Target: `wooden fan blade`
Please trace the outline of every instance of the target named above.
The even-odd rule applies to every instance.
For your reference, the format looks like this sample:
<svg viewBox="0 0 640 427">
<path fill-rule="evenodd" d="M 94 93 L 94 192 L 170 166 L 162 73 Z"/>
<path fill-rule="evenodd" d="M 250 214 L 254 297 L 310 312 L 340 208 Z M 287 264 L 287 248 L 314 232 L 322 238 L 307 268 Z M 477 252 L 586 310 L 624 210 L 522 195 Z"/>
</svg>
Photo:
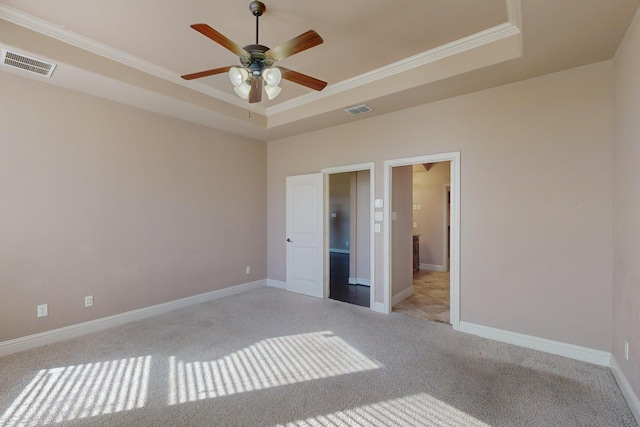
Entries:
<svg viewBox="0 0 640 427">
<path fill-rule="evenodd" d="M 313 30 L 310 30 L 302 34 L 267 51 L 265 55 L 276 61 L 278 61 L 323 43 L 323 39 Z"/>
<path fill-rule="evenodd" d="M 225 67 L 214 69 L 199 72 L 185 75 L 182 75 L 181 78 L 188 80 L 196 79 L 204 77 L 223 73 L 228 72 L 231 67 L 232 66 L 229 66 Z"/>
<path fill-rule="evenodd" d="M 277 67 L 281 70 L 282 78 L 318 91 L 322 90 L 327 86 L 327 82 L 325 82 L 307 75 L 298 72 L 282 67 Z"/>
<path fill-rule="evenodd" d="M 249 99 L 249 103 L 256 103 L 261 102 L 262 97 L 263 81 L 261 78 L 252 78 L 251 81 L 251 89 Z"/>
<path fill-rule="evenodd" d="M 245 57 L 250 58 L 251 54 L 234 42 L 208 25 L 200 23 L 191 25 L 192 28 L 229 50 L 240 57 Z"/>
</svg>

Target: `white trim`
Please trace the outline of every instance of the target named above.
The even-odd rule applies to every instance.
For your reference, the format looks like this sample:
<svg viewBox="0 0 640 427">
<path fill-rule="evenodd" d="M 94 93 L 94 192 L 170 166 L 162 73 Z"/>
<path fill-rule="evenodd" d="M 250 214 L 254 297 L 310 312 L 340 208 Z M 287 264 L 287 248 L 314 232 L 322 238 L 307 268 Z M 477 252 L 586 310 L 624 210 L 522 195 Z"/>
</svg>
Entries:
<svg viewBox="0 0 640 427">
<path fill-rule="evenodd" d="M 428 264 L 424 263 L 420 263 L 419 267 L 421 271 L 422 270 L 435 271 L 440 272 L 444 272 L 446 271 L 445 266 L 441 265 Z"/>
<path fill-rule="evenodd" d="M 321 92 L 309 93 L 291 100 L 266 108 L 267 115 L 278 114 L 294 108 L 356 88 L 369 83 L 376 82 L 382 79 L 462 53 L 521 33 L 519 28 L 510 22 L 506 22 L 463 38 L 429 50 L 349 79 L 329 85 Z M 507 0 L 514 3 L 519 6 L 520 0 Z M 509 2 L 507 8 L 509 12 Z"/>
<path fill-rule="evenodd" d="M 634 391 L 614 357 L 612 355 L 610 368 L 615 379 L 629 407 L 635 418 L 637 423 L 640 423 L 640 400 Z"/>
<path fill-rule="evenodd" d="M 462 321 L 459 326 L 459 331 L 506 343 L 562 356 L 577 360 L 591 363 L 603 366 L 609 367 L 611 363 L 611 354 L 607 352 L 565 343 L 537 337 L 480 325 Z"/>
<path fill-rule="evenodd" d="M 324 175 L 324 182 L 328 187 L 329 178 L 329 174 L 331 174 L 369 170 L 370 174 L 370 193 L 369 197 L 370 201 L 370 272 L 369 286 L 371 287 L 370 298 L 370 309 L 379 312 L 385 312 L 375 300 L 375 273 L 375 236 L 374 232 L 375 222 L 374 208 L 375 194 L 375 162 L 362 163 L 325 168 L 320 170 Z M 328 296 L 329 276 L 329 263 L 327 259 L 325 262 L 325 285 L 327 289 Z M 325 189 L 325 198 L 324 219 L 328 218 L 329 212 L 328 192 Z M 329 237 L 329 229 L 325 224 L 325 246 L 328 247 Z"/>
<path fill-rule="evenodd" d="M 412 296 L 414 291 L 413 286 L 410 286 L 410 287 L 400 292 L 392 297 L 392 306 L 394 306 L 402 301 L 407 298 Z"/>
<path fill-rule="evenodd" d="M 386 310 L 385 309 L 385 304 L 380 302 L 374 302 L 371 306 L 371 310 L 379 313 L 388 314 Z"/>
<path fill-rule="evenodd" d="M 507 12 L 508 20 L 510 24 L 519 29 L 523 28 L 522 27 L 521 8 L 521 0 L 506 0 Z"/>
<path fill-rule="evenodd" d="M 352 172 L 360 171 L 365 170 L 374 170 L 374 162 L 368 162 L 366 163 L 362 163 L 350 165 L 345 165 L 333 167 L 325 168 L 321 169 L 321 172 L 325 174 L 332 174 Z"/>
<path fill-rule="evenodd" d="M 332 253 L 349 254 L 350 254 L 350 250 L 346 249 L 329 248 L 329 252 Z"/>
<path fill-rule="evenodd" d="M 370 279 L 355 277 L 349 277 L 348 282 L 349 284 L 354 285 L 367 286 L 371 286 L 371 282 Z"/>
<path fill-rule="evenodd" d="M 286 282 L 272 279 L 266 279 L 266 286 L 268 287 L 272 287 L 286 290 Z"/>
<path fill-rule="evenodd" d="M 69 326 L 6 341 L 0 343 L 0 356 L 4 356 L 36 347 L 64 340 L 99 331 L 116 326 L 154 316 L 178 309 L 229 296 L 263 287 L 267 284 L 265 280 L 257 281 L 243 284 L 180 299 L 127 312 Z"/>
<path fill-rule="evenodd" d="M 444 185 L 444 196 L 443 229 L 443 260 L 442 271 L 444 272 L 449 271 L 449 242 L 450 238 L 449 233 L 450 218 L 449 207 L 449 197 L 451 185 L 449 182 Z"/>
<path fill-rule="evenodd" d="M 384 301 L 385 313 L 390 313 L 392 308 L 391 293 L 391 228 L 388 220 L 391 216 L 391 203 L 392 194 L 391 190 L 392 168 L 396 166 L 406 166 L 416 164 L 441 162 L 450 161 L 451 209 L 451 250 L 450 281 L 450 323 L 454 330 L 458 330 L 460 322 L 460 191 L 461 185 L 460 152 L 445 153 L 421 156 L 384 161 L 384 220 L 382 224 L 383 228 L 383 266 L 384 272 L 383 279 Z"/>
</svg>

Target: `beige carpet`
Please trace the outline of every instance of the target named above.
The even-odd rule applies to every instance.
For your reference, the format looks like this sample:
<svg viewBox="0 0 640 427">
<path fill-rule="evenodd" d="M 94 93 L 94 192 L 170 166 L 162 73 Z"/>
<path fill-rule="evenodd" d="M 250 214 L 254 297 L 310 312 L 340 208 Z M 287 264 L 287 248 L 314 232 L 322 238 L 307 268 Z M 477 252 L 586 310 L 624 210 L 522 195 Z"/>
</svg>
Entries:
<svg viewBox="0 0 640 427">
<path fill-rule="evenodd" d="M 400 302 L 393 307 L 393 311 L 410 316 L 448 324 L 450 323 L 450 290 L 449 286 L 450 272 L 438 272 L 421 270 L 414 274 L 413 281 L 413 295 Z"/>
<path fill-rule="evenodd" d="M 232 426 L 358 427 L 561 426 L 632 426 L 636 424 L 609 369 L 455 332 L 449 326 L 397 314 L 385 315 L 350 304 L 301 296 L 270 288 L 263 288 L 78 338 L 0 358 L 0 425 L 4 427 L 52 425 L 73 426 Z"/>
</svg>

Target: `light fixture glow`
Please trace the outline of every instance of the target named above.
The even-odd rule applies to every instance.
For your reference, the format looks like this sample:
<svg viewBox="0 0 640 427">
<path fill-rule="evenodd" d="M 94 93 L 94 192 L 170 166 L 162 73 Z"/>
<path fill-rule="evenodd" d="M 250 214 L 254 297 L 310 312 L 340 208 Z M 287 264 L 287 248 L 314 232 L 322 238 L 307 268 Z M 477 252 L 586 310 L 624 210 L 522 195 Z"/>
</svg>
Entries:
<svg viewBox="0 0 640 427">
<path fill-rule="evenodd" d="M 239 96 L 244 99 L 248 99 L 251 89 L 251 85 L 250 85 L 245 81 L 239 85 L 234 87 L 234 90 L 238 95 Z"/>
<path fill-rule="evenodd" d="M 272 68 L 268 68 L 263 71 L 262 76 L 267 84 L 269 86 L 274 87 L 278 86 L 281 80 L 282 76 L 280 69 L 276 67 Z"/>
<path fill-rule="evenodd" d="M 259 69 L 251 70 L 251 71 L 245 68 L 235 67 L 231 67 L 228 72 L 229 78 L 233 85 L 237 95 L 244 99 L 248 99 L 251 92 L 251 85 L 249 81 L 250 78 L 257 79 L 262 78 L 266 84 L 264 86 L 265 91 L 269 100 L 276 98 L 280 94 L 281 89 L 278 85 L 283 77 L 280 69 L 276 67 L 263 69 L 262 73 Z"/>
<path fill-rule="evenodd" d="M 279 95 L 282 89 L 278 86 L 272 86 L 268 84 L 264 87 L 266 93 L 269 100 L 273 99 Z"/>
<path fill-rule="evenodd" d="M 228 72 L 230 80 L 235 87 L 241 86 L 248 78 L 248 73 L 246 69 L 242 68 L 235 67 L 231 67 Z"/>
</svg>

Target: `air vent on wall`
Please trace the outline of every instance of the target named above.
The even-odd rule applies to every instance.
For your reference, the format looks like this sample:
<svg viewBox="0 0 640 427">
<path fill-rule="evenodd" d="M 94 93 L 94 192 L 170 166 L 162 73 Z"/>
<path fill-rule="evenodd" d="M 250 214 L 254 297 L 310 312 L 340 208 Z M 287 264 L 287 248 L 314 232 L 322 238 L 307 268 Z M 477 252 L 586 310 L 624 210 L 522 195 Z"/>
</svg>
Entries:
<svg viewBox="0 0 640 427">
<path fill-rule="evenodd" d="M 357 115 L 370 112 L 373 111 L 370 107 L 364 104 L 352 107 L 343 110 L 352 115 Z"/>
<path fill-rule="evenodd" d="M 51 77 L 56 65 L 39 59 L 34 58 L 18 53 L 2 49 L 1 63 L 11 67 L 18 68 L 33 73 L 47 77 Z"/>
</svg>

